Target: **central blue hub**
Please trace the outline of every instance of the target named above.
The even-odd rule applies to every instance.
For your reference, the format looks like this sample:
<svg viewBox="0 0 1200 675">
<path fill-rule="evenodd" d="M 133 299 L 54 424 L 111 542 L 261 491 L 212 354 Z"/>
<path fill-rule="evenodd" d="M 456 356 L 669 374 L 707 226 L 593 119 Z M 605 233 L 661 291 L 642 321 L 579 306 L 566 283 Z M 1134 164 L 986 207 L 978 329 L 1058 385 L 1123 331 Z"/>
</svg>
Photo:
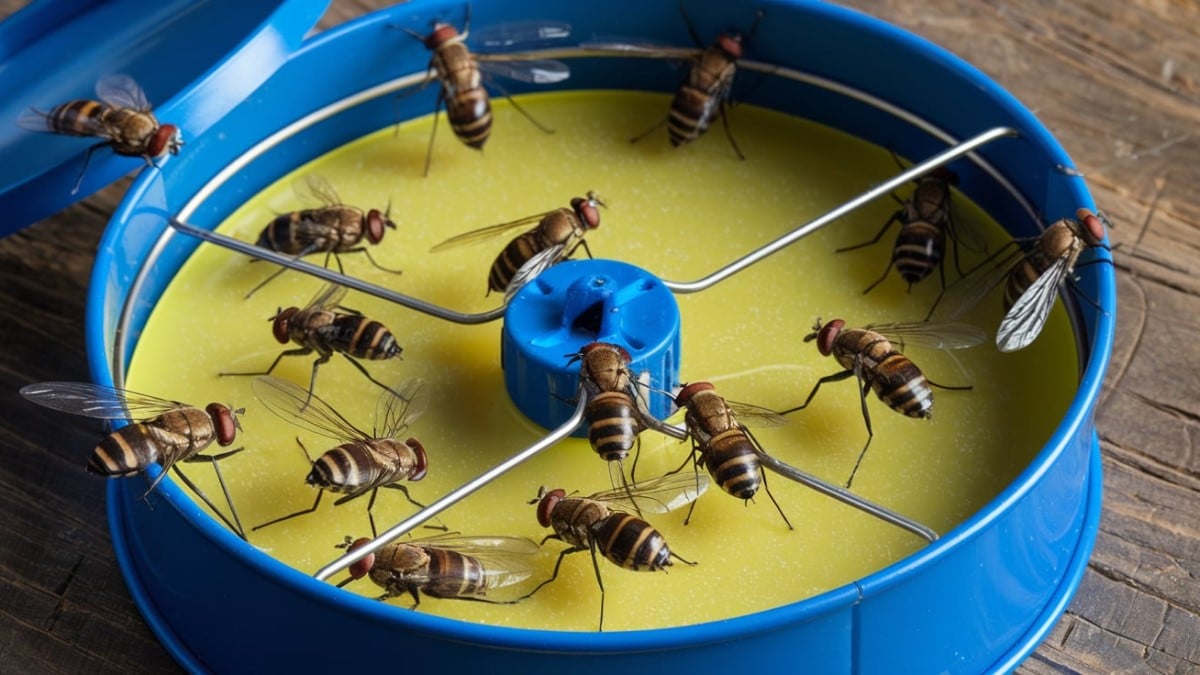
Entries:
<svg viewBox="0 0 1200 675">
<path fill-rule="evenodd" d="M 651 388 L 667 392 L 679 384 L 680 352 L 680 313 L 674 297 L 662 281 L 636 266 L 618 261 L 593 259 L 567 261 L 553 266 L 524 286 L 509 302 L 503 323 L 501 358 L 507 390 L 512 400 L 527 417 L 545 428 L 555 428 L 569 418 L 577 403 L 580 363 L 573 358 L 584 345 L 594 342 L 612 343 L 627 349 L 632 359 L 630 368 L 636 376 L 649 371 Z M 654 416 L 664 418 L 671 413 L 669 397 L 653 392 L 645 392 Z"/>
</svg>

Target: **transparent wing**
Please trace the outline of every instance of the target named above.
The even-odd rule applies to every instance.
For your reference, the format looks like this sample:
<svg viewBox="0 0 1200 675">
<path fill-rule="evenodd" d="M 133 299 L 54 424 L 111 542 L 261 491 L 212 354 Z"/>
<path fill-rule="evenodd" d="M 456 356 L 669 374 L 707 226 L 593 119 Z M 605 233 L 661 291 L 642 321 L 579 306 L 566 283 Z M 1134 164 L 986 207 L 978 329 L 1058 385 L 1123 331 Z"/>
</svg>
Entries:
<svg viewBox="0 0 1200 675">
<path fill-rule="evenodd" d="M 96 84 L 96 93 L 100 100 L 112 106 L 132 109 L 145 112 L 150 110 L 151 106 L 143 90 L 131 76 L 124 74 L 112 74 L 101 77 Z"/>
<path fill-rule="evenodd" d="M 16 121 L 17 125 L 22 128 L 27 130 L 41 132 L 54 132 L 50 125 L 48 113 L 31 108 L 22 112 L 18 117 Z"/>
<path fill-rule="evenodd" d="M 590 499 L 601 501 L 620 510 L 648 513 L 664 513 L 678 509 L 694 501 L 708 489 L 709 479 L 705 473 L 681 472 L 665 475 L 629 485 L 627 490 L 624 486 L 590 495 Z"/>
<path fill-rule="evenodd" d="M 386 390 L 381 394 L 376 407 L 376 422 L 378 438 L 397 438 L 406 428 L 427 410 L 429 402 L 429 394 L 423 379 L 419 377 L 413 377 L 402 382 L 393 390 Z"/>
<path fill-rule="evenodd" d="M 252 388 L 256 396 L 267 409 L 284 420 L 317 434 L 338 441 L 357 439 L 371 439 L 370 435 L 357 428 L 321 398 L 288 381 L 271 376 L 258 376 L 252 383 Z"/>
<path fill-rule="evenodd" d="M 185 404 L 127 390 L 89 383 L 71 382 L 44 382 L 25 386 L 20 391 L 21 396 L 34 403 L 56 410 L 99 419 L 146 419 L 155 417 L 165 412 L 187 406 Z"/>
<path fill-rule="evenodd" d="M 1054 262 L 1014 303 L 1001 322 L 996 337 L 996 344 L 1000 351 L 1007 352 L 1017 351 L 1031 344 L 1040 333 L 1054 305 L 1060 285 L 1070 272 L 1070 261 L 1065 255 Z"/>
<path fill-rule="evenodd" d="M 414 540 L 406 543 L 423 547 L 450 550 L 471 558 L 480 563 L 485 581 L 484 587 L 489 590 L 517 584 L 533 575 L 533 556 L 541 550 L 537 543 L 527 538 L 504 536 L 464 536 L 451 533 L 439 536 Z"/>
<path fill-rule="evenodd" d="M 787 418 L 770 409 L 756 405 L 734 401 L 726 399 L 725 402 L 728 409 L 734 413 L 740 422 L 751 426 L 764 427 L 778 426 L 787 424 Z"/>
<path fill-rule="evenodd" d="M 483 27 L 472 31 L 471 42 L 474 48 L 490 51 L 511 51 L 541 46 L 545 43 L 563 40 L 570 36 L 572 28 L 569 23 L 559 21 L 534 19 L 530 20 L 504 22 Z"/>
<path fill-rule="evenodd" d="M 435 252 L 452 249 L 462 245 L 483 241 L 500 235 L 523 226 L 527 227 L 531 224 L 536 224 L 555 211 L 548 211 L 515 220 L 485 227 L 454 236 L 432 247 L 429 252 Z"/>
<path fill-rule="evenodd" d="M 300 200 L 318 203 L 324 206 L 334 206 L 342 203 L 332 184 L 323 175 L 309 174 L 302 179 L 297 179 L 293 185 L 293 190 Z"/>
<path fill-rule="evenodd" d="M 1013 268 L 1027 256 L 1016 241 L 1010 241 L 969 272 L 963 278 L 947 287 L 935 306 L 929 318 L 935 318 L 939 324 L 953 322 L 969 312 L 976 306 L 997 286 L 1005 280 Z"/>
<path fill-rule="evenodd" d="M 945 228 L 950 237 L 961 244 L 968 250 L 974 252 L 983 252 L 987 250 L 988 244 L 986 234 L 980 223 L 972 219 L 962 220 L 953 216 L 953 206 L 951 205 Z"/>
<path fill-rule="evenodd" d="M 906 346 L 919 346 L 927 348 L 943 350 L 952 350 L 968 348 L 980 345 L 987 339 L 987 332 L 976 326 L 959 322 L 897 322 L 899 323 L 869 324 L 866 329 L 880 333 L 896 344 Z"/>
<path fill-rule="evenodd" d="M 517 81 L 538 84 L 547 84 L 563 81 L 569 78 L 571 69 L 562 61 L 543 59 L 516 59 L 493 56 L 477 55 L 476 59 L 480 70 L 491 75 L 496 75 Z"/>
<path fill-rule="evenodd" d="M 519 268 L 505 289 L 504 302 L 508 302 L 523 286 L 550 267 L 560 261 L 566 246 L 562 244 L 557 244 L 543 250 L 534 255 Z"/>
<path fill-rule="evenodd" d="M 347 287 L 333 283 L 327 283 L 320 288 L 315 296 L 314 296 L 304 308 L 318 308 L 316 307 L 329 308 L 339 306 L 348 291 Z"/>
</svg>

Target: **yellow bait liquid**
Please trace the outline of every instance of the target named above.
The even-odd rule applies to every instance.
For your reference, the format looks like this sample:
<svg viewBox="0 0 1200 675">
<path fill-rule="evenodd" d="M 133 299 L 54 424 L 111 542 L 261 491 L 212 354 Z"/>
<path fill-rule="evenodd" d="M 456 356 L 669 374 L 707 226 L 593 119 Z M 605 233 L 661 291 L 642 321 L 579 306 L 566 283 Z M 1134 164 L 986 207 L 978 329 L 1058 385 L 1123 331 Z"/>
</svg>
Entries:
<svg viewBox="0 0 1200 675">
<path fill-rule="evenodd" d="M 403 274 L 381 272 L 359 254 L 341 257 L 347 273 L 459 311 L 478 312 L 497 307 L 502 298 L 485 295 L 489 265 L 516 232 L 435 254 L 428 249 L 453 235 L 555 209 L 594 189 L 606 202 L 600 227 L 586 237 L 594 255 L 633 263 L 668 281 L 690 281 L 703 276 L 899 172 L 888 150 L 788 115 L 741 104 L 731 111 L 732 130 L 747 159 L 739 161 L 719 124 L 690 146 L 671 148 L 665 127 L 634 144 L 628 140 L 666 117 L 666 95 L 605 91 L 523 96 L 522 107 L 556 133 L 539 132 L 504 100 L 495 101 L 494 133 L 482 154 L 461 145 L 441 119 L 429 177 L 422 176 L 432 120 L 427 116 L 366 136 L 299 168 L 244 204 L 218 230 L 249 242 L 279 213 L 321 206 L 298 195 L 295 185 L 312 173 L 326 178 L 346 205 L 383 209 L 387 204 L 398 227 L 370 250 L 378 262 Z M 145 326 L 129 369 L 128 388 L 202 406 L 213 400 L 244 408 L 241 453 L 221 466 L 251 545 L 308 574 L 337 558 L 344 536 L 370 536 L 365 497 L 334 507 L 337 494 L 326 494 L 318 511 L 252 532 L 251 526 L 309 507 L 316 496 L 297 437 L 314 457 L 340 443 L 282 421 L 254 399 L 250 377 L 220 377 L 217 373 L 262 370 L 286 347 L 273 340 L 270 320 L 280 307 L 304 306 L 324 283 L 289 270 L 246 301 L 245 293 L 278 268 L 205 244 L 182 267 Z M 945 533 L 986 505 L 1029 464 L 1064 415 L 1079 376 L 1071 328 L 1060 305 L 1036 344 L 1015 354 L 1001 355 L 990 342 L 1003 312 L 997 291 L 965 318 L 988 331 L 988 342 L 954 355 L 913 346 L 905 352 L 935 383 L 974 386 L 969 392 L 936 389 L 932 420 L 904 418 L 869 392 L 866 399 L 875 435 L 852 487 L 858 494 Z M 692 567 L 677 562 L 666 573 L 631 572 L 599 559 L 606 595 L 605 630 L 645 629 L 714 621 L 793 603 L 859 579 L 924 547 L 924 540 L 769 472 L 766 483 L 796 528 L 790 532 L 764 492 L 746 504 L 713 486 L 697 501 L 690 525 L 683 525 L 686 510 L 645 516 Z M 818 379 L 841 368 L 802 340 L 817 319 L 843 318 L 849 326 L 922 319 L 939 291 L 937 271 L 909 291 L 896 271 L 866 296 L 862 292 L 889 264 L 896 225 L 876 245 L 841 254 L 833 251 L 872 238 L 898 205 L 885 197 L 708 290 L 678 297 L 683 321 L 682 381 L 711 380 L 726 399 L 780 410 L 801 404 Z M 429 475 L 408 485 L 412 498 L 428 504 L 543 436 L 508 400 L 499 364 L 500 322 L 474 326 L 452 324 L 352 291 L 343 303 L 388 326 L 404 349 L 401 359 L 362 362 L 375 377 L 390 384 L 421 376 L 432 394 L 429 409 L 401 435 L 418 437 L 428 451 Z M 542 486 L 589 494 L 611 488 L 608 468 L 584 440 L 572 437 L 492 483 L 431 521 L 466 535 L 547 536 L 529 502 Z M 751 428 L 768 453 L 837 485 L 844 483 L 867 437 L 854 378 L 824 385 L 812 404 L 778 427 Z M 596 630 L 601 596 L 588 552 L 569 555 L 556 582 L 515 606 L 423 598 L 419 611 L 488 624 L 562 630 Z M 315 393 L 369 434 L 380 390 L 337 354 L 318 371 Z M 691 447 L 648 430 L 642 434 L 639 479 L 678 467 Z M 994 251 L 1007 238 L 995 223 L 958 193 L 953 216 Z M 373 510 L 380 532 L 416 511 L 399 491 L 381 489 Z M 284 358 L 273 374 L 307 387 L 314 356 Z M 534 559 L 535 575 L 523 588 L 547 578 L 564 544 L 552 539 Z M 213 472 L 203 464 L 183 467 L 212 499 L 225 509 Z M 363 578 L 346 589 L 376 598 L 383 591 Z M 960 248 L 964 269 L 987 254 Z M 958 279 L 947 249 L 946 281 Z"/>
</svg>

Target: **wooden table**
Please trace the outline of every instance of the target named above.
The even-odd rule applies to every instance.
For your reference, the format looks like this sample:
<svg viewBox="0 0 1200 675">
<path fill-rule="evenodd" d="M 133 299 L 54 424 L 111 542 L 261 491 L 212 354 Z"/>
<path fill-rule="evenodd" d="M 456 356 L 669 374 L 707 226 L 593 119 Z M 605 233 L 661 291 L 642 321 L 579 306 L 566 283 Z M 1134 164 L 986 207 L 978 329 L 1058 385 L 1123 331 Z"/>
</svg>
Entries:
<svg viewBox="0 0 1200 675">
<path fill-rule="evenodd" d="M 1037 113 L 1077 162 L 1100 206 L 1114 222 L 1120 305 L 1116 349 L 1096 418 L 1104 450 L 1105 508 L 1091 565 L 1068 612 L 1021 670 L 1028 672 L 1194 672 L 1200 668 L 1200 398 L 1200 304 L 1196 259 L 1200 256 L 1200 7 L 1196 0 L 1077 0 L 1067 3 L 1026 0 L 982 3 L 971 0 L 851 0 L 848 4 L 928 38 L 974 63 Z M 82 472 L 80 452 L 96 440 L 97 423 L 31 407 L 16 394 L 20 386 L 45 379 L 88 380 L 83 338 L 84 307 L 95 246 L 128 181 L 124 181 L 0 243 L 0 410 L 1 465 L 0 672 L 159 672 L 179 669 L 146 626 L 127 593 L 115 561 L 103 508 L 105 483 Z M 325 28 L 387 3 L 374 0 L 336 0 L 321 25 Z M 0 17 L 24 3 L 0 0 Z"/>
</svg>

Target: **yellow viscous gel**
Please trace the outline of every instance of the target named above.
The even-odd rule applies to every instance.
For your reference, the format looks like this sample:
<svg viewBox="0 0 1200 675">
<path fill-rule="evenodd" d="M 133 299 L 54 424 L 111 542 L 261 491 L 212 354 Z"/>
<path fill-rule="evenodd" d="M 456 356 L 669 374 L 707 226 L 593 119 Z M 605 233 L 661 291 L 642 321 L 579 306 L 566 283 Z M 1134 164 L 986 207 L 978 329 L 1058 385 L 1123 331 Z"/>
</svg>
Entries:
<svg viewBox="0 0 1200 675">
<path fill-rule="evenodd" d="M 310 173 L 328 178 L 346 204 L 382 208 L 388 203 L 398 227 L 371 251 L 382 264 L 403 269 L 401 276 L 378 271 L 359 255 L 342 257 L 348 273 L 466 313 L 492 309 L 501 298 L 485 295 L 488 267 L 515 232 L 493 240 L 431 254 L 430 247 L 455 234 L 568 205 L 571 198 L 595 189 L 607 202 L 600 227 L 587 237 L 593 255 L 637 264 L 665 280 L 695 280 L 898 172 L 888 150 L 797 118 L 747 105 L 732 109 L 732 129 L 747 159 L 739 162 L 719 124 L 696 143 L 672 149 L 663 130 L 633 144 L 628 139 L 666 116 L 665 95 L 606 91 L 523 96 L 522 106 L 557 133 L 542 134 L 504 101 L 497 101 L 493 135 L 482 155 L 459 144 L 442 120 L 429 177 L 421 176 L 431 123 L 429 116 L 379 131 L 327 154 L 274 183 L 227 218 L 219 231 L 251 242 L 277 213 L 318 205 L 298 199 L 294 184 Z M 767 484 L 795 526 L 789 532 L 765 493 L 747 505 L 713 487 L 697 503 L 691 524 L 683 525 L 684 511 L 647 515 L 677 553 L 698 566 L 675 565 L 666 573 L 634 573 L 599 560 L 607 595 L 605 630 L 641 629 L 706 622 L 777 607 L 850 583 L 924 547 L 924 540 L 770 473 Z M 855 492 L 945 533 L 993 500 L 1042 448 L 1066 410 L 1078 379 L 1076 351 L 1066 313 L 1058 307 L 1040 339 L 1025 351 L 1003 356 L 989 343 L 956 353 L 963 371 L 944 353 L 912 346 L 906 353 L 934 382 L 974 385 L 973 391 L 936 391 L 933 420 L 905 418 L 868 393 L 875 438 L 854 483 Z M 728 399 L 780 410 L 802 403 L 817 379 L 841 368 L 802 340 L 817 319 L 843 318 L 850 325 L 923 319 L 939 288 L 936 272 L 911 290 L 896 272 L 866 296 L 861 292 L 888 265 L 895 228 L 875 246 L 836 255 L 834 249 L 870 239 L 898 205 L 886 197 L 705 292 L 678 297 L 683 320 L 682 381 L 711 380 Z M 273 341 L 269 320 L 280 307 L 306 304 L 323 283 L 289 270 L 247 301 L 243 294 L 276 268 L 206 244 L 187 261 L 153 313 L 139 341 L 129 372 L 128 388 L 201 405 L 213 399 L 246 408 L 240 440 L 248 450 L 223 464 L 223 473 L 246 528 L 310 506 L 316 491 L 303 482 L 310 468 L 296 442 L 298 436 L 314 456 L 338 444 L 276 418 L 253 397 L 250 377 L 218 377 L 218 372 L 264 369 L 285 346 Z M 431 408 L 404 433 L 421 439 L 429 455 L 429 476 L 408 486 L 414 499 L 427 504 L 544 435 L 515 409 L 505 392 L 499 361 L 500 324 L 454 325 L 351 291 L 344 304 L 388 325 L 404 348 L 402 360 L 362 363 L 385 383 L 423 377 L 432 395 Z M 582 438 L 560 443 L 442 514 L 433 522 L 467 535 L 546 536 L 529 502 L 543 485 L 587 495 L 610 487 L 608 469 Z M 851 380 L 825 385 L 809 408 L 789 416 L 789 424 L 754 431 L 768 453 L 838 485 L 845 481 L 867 436 L 855 384 Z M 424 597 L 419 611 L 496 625 L 587 631 L 597 628 L 600 595 L 587 552 L 569 555 L 556 582 L 521 604 L 500 606 Z M 344 536 L 369 536 L 366 497 L 335 507 L 330 493 L 316 512 L 250 533 L 250 544 L 309 574 L 334 559 Z M 338 355 L 318 373 L 315 393 L 368 433 L 380 391 Z M 681 465 L 691 446 L 646 431 L 637 476 L 646 477 Z M 995 248 L 1005 240 L 1001 229 L 958 193 L 953 208 L 959 227 L 974 227 Z M 381 490 L 373 511 L 381 531 L 416 510 L 397 490 Z M 313 356 L 285 358 L 274 374 L 307 387 Z M 993 334 L 1002 313 L 997 292 L 967 317 Z M 563 544 L 551 540 L 536 557 L 534 582 L 547 578 Z M 221 504 L 211 469 L 195 464 L 185 470 Z M 364 578 L 346 588 L 375 598 L 382 591 Z M 964 268 L 984 253 L 964 250 Z"/>
</svg>

